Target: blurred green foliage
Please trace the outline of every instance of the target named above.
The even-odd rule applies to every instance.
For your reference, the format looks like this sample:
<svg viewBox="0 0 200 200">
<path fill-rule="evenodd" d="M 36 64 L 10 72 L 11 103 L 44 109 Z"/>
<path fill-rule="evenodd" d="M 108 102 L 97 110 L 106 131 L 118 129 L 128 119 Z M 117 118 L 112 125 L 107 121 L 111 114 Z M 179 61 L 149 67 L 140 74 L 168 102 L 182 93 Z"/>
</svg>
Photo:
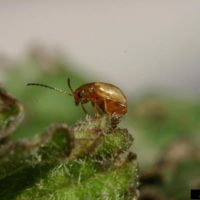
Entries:
<svg viewBox="0 0 200 200">
<path fill-rule="evenodd" d="M 179 139 L 185 138 L 191 141 L 196 145 L 198 145 L 198 141 L 200 141 L 200 102 L 197 100 L 187 100 L 182 98 L 157 95 L 147 95 L 132 103 L 129 107 L 129 114 L 128 121 L 131 126 L 134 127 L 135 132 L 136 143 L 137 147 L 143 167 L 148 167 L 155 163 L 162 151 L 171 143 Z M 148 158 L 145 157 L 148 153 Z"/>
<path fill-rule="evenodd" d="M 70 91 L 67 85 L 67 80 L 68 76 L 71 79 L 72 85 L 75 88 L 85 82 L 83 77 L 80 76 L 72 70 L 73 66 L 57 58 L 55 59 L 50 57 L 45 59 L 48 59 L 49 68 L 42 65 L 42 58 L 37 54 L 30 57 L 22 63 L 18 63 L 8 74 L 4 83 L 4 85 L 9 92 L 11 93 L 23 103 L 25 107 L 26 115 L 24 123 L 20 126 L 12 138 L 30 137 L 40 132 L 52 123 L 59 122 L 67 122 L 68 124 L 72 124 L 79 118 L 84 116 L 82 110 L 74 105 L 74 101 L 72 97 L 55 92 L 44 88 L 37 87 L 30 87 L 26 86 L 27 83 L 32 82 L 44 83 L 52 86 L 57 87 L 70 92 Z"/>
</svg>

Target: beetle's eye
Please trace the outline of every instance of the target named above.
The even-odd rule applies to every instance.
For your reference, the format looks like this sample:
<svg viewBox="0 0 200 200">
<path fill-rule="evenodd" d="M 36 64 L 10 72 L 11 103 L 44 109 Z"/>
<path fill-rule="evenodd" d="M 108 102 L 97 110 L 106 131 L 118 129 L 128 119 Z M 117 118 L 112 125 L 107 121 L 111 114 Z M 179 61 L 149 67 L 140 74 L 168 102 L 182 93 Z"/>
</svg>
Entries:
<svg viewBox="0 0 200 200">
<path fill-rule="evenodd" d="M 83 90 L 78 93 L 78 97 L 81 98 L 84 96 L 84 90 Z"/>
</svg>

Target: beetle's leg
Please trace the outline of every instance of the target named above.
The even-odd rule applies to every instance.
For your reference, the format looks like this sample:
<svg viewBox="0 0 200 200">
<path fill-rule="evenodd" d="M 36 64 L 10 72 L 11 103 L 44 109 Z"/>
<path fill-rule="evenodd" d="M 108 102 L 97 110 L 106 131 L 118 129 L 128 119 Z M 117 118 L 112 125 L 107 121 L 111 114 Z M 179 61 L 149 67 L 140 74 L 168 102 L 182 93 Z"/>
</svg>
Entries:
<svg viewBox="0 0 200 200">
<path fill-rule="evenodd" d="M 105 98 L 104 101 L 104 109 L 107 114 L 108 112 L 107 102 Z"/>
<path fill-rule="evenodd" d="M 93 102 L 91 102 L 91 103 L 93 107 L 95 112 L 95 116 L 96 118 L 100 116 L 100 115 L 97 104 Z"/>
<path fill-rule="evenodd" d="M 100 115 L 97 107 L 97 105 L 98 104 L 94 103 L 95 116 L 97 119 Z"/>
<path fill-rule="evenodd" d="M 82 102 L 81 105 L 81 106 L 85 114 L 89 114 L 88 113 L 86 109 L 83 104 Z"/>
</svg>

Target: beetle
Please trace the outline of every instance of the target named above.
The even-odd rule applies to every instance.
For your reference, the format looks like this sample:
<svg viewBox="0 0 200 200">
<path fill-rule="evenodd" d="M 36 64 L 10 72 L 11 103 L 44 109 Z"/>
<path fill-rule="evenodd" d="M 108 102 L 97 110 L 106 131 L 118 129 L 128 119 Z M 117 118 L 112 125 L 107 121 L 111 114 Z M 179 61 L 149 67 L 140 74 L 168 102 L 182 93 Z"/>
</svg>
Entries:
<svg viewBox="0 0 200 200">
<path fill-rule="evenodd" d="M 116 86 L 109 83 L 99 82 L 93 82 L 84 84 L 79 87 L 75 90 L 73 90 L 71 86 L 70 79 L 68 78 L 67 82 L 69 88 L 71 92 L 70 94 L 62 90 L 45 84 L 35 83 L 29 83 L 26 85 L 31 86 L 39 86 L 44 87 L 55 90 L 59 92 L 67 94 L 74 97 L 75 103 L 77 106 L 80 104 L 84 112 L 87 113 L 86 108 L 85 110 L 84 104 L 90 102 L 94 108 L 97 114 L 105 113 L 113 115 L 114 114 L 119 115 L 117 116 L 122 116 L 127 113 L 127 99 L 126 97 L 120 89 Z"/>
</svg>

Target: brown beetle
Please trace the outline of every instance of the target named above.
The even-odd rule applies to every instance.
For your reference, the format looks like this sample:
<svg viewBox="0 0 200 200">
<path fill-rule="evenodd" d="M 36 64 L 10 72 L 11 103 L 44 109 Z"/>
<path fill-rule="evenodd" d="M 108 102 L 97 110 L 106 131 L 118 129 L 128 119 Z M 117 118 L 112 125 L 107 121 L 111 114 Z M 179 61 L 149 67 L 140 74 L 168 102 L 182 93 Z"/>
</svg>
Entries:
<svg viewBox="0 0 200 200">
<path fill-rule="evenodd" d="M 79 87 L 74 91 L 71 86 L 70 81 L 70 79 L 68 79 L 68 86 L 70 89 L 72 93 L 68 95 L 75 97 L 74 98 L 76 106 L 77 105 L 81 104 L 81 106 L 85 113 L 87 113 L 87 112 L 84 106 L 85 103 L 90 102 L 95 109 L 97 113 L 101 113 L 116 114 L 121 116 L 127 113 L 127 100 L 125 96 L 121 90 L 117 87 L 111 84 L 107 83 L 99 82 L 95 82 L 89 83 L 82 85 Z M 44 84 L 34 83 L 29 83 L 26 85 L 31 85 L 40 86 L 55 90 L 59 92 L 66 93 L 68 93 L 64 91 Z"/>
</svg>

